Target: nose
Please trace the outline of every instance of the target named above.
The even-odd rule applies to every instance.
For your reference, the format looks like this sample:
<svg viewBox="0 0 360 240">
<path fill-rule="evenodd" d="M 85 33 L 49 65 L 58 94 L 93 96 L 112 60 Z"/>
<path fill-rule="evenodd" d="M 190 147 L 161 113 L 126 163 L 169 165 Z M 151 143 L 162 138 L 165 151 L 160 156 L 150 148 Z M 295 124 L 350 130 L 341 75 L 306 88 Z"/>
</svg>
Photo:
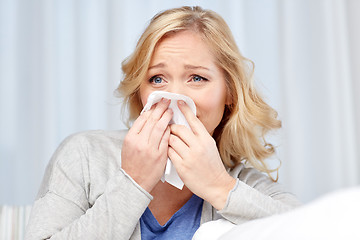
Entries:
<svg viewBox="0 0 360 240">
<path fill-rule="evenodd" d="M 173 93 L 179 94 L 187 96 L 186 90 L 184 86 L 180 83 L 178 82 L 180 81 L 175 81 L 171 84 L 170 85 L 166 90 L 167 91 Z"/>
</svg>

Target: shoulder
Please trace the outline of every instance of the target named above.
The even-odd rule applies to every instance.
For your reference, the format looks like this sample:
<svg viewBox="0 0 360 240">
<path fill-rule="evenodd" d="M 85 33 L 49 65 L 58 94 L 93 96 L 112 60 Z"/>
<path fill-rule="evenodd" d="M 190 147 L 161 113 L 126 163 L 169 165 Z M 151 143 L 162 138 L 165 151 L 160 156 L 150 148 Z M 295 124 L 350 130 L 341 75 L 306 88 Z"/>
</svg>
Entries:
<svg viewBox="0 0 360 240">
<path fill-rule="evenodd" d="M 79 165 L 81 163 L 88 168 L 94 167 L 98 168 L 102 165 L 106 167 L 113 164 L 118 165 L 120 162 L 120 157 L 123 140 L 128 130 L 104 131 L 106 130 L 93 130 L 91 131 L 78 132 L 67 137 L 60 145 L 54 155 L 54 161 L 58 164 L 66 164 L 73 165 L 76 161 Z"/>
<path fill-rule="evenodd" d="M 114 151 L 122 147 L 123 140 L 128 130 L 104 131 L 106 130 L 92 130 L 88 131 L 79 132 L 72 134 L 65 138 L 58 147 L 54 155 L 61 154 L 69 154 L 76 153 L 87 154 L 96 151 L 100 150 L 105 151 Z"/>
<path fill-rule="evenodd" d="M 252 167 L 247 167 L 243 165 L 245 164 L 241 164 L 235 168 L 229 173 L 234 177 L 238 178 L 238 188 L 249 189 L 247 186 L 258 191 L 266 196 L 268 196 L 275 200 L 278 200 L 286 205 L 295 207 L 301 204 L 298 200 L 292 193 L 288 192 L 285 188 L 281 183 L 275 182 L 266 174 Z"/>
<path fill-rule="evenodd" d="M 122 143 L 123 139 L 126 134 L 125 130 L 112 131 L 96 130 L 90 131 L 78 132 L 67 137 L 59 146 L 53 155 L 48 165 L 49 170 L 53 171 L 57 169 L 61 169 L 65 172 L 76 172 L 80 169 L 85 170 L 94 167 L 99 167 L 102 165 L 109 165 L 110 163 L 119 164 Z"/>
<path fill-rule="evenodd" d="M 93 144 L 112 143 L 114 142 L 118 143 L 122 143 L 125 136 L 126 135 L 128 130 L 114 130 L 110 131 L 102 130 L 92 130 L 90 131 L 86 131 L 75 133 L 71 135 L 70 135 L 62 142 L 60 146 L 63 145 L 74 145 L 89 144 Z"/>
<path fill-rule="evenodd" d="M 39 192 L 39 197 L 43 195 L 54 186 L 58 186 L 61 181 L 63 186 L 66 179 L 71 179 L 71 182 L 85 182 L 90 181 L 90 175 L 97 176 L 99 172 L 109 172 L 108 169 L 115 171 L 118 167 L 120 163 L 120 157 L 122 142 L 128 130 L 107 131 L 101 130 L 93 130 L 91 131 L 87 131 L 75 133 L 65 138 L 54 153 L 47 166 L 44 176 L 42 185 Z M 93 174 L 95 170 L 96 174 Z"/>
<path fill-rule="evenodd" d="M 238 178 L 241 182 L 243 182 L 247 185 L 260 191 L 265 193 L 268 191 L 278 191 L 282 188 L 281 184 L 278 183 L 273 181 L 269 176 L 262 172 L 252 167 L 247 167 L 243 164 L 240 164 L 232 170 L 231 169 L 230 174 L 234 177 Z"/>
</svg>

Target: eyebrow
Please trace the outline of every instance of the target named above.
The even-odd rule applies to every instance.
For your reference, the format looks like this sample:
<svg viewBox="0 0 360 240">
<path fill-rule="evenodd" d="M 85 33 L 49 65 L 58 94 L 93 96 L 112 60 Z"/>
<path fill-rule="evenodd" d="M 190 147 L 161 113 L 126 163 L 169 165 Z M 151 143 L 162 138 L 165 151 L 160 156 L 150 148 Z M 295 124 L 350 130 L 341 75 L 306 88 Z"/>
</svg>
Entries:
<svg viewBox="0 0 360 240">
<path fill-rule="evenodd" d="M 199 66 L 189 65 L 185 65 L 185 67 L 183 68 L 188 69 L 192 69 L 190 70 L 197 69 L 203 69 L 209 71 L 210 71 L 210 69 L 203 66 Z"/>
<path fill-rule="evenodd" d="M 165 64 L 164 63 L 160 63 L 149 67 L 148 70 L 156 68 L 161 68 L 165 67 Z"/>
<path fill-rule="evenodd" d="M 203 69 L 209 71 L 210 71 L 210 69 L 206 67 L 202 66 L 188 65 L 190 64 L 184 66 L 185 69 L 195 70 L 193 69 Z M 148 70 L 150 70 L 156 68 L 163 68 L 167 65 L 163 63 L 160 63 L 149 67 Z"/>
</svg>

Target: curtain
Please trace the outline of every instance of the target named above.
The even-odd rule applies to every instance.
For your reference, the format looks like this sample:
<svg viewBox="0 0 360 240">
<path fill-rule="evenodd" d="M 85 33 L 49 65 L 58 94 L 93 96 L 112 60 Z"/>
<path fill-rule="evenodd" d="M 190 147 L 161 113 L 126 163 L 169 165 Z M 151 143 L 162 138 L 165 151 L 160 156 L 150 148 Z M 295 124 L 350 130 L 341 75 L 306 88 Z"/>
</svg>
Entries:
<svg viewBox="0 0 360 240">
<path fill-rule="evenodd" d="M 359 183 L 360 158 L 359 151 L 359 115 L 360 111 L 359 98 L 359 71 L 355 64 L 360 62 L 359 53 L 359 36 L 360 31 L 358 27 L 359 17 L 355 17 L 360 11 L 360 2 L 356 1 L 284 1 L 281 7 L 280 21 L 281 28 L 279 32 L 281 46 L 279 63 L 284 68 L 280 70 L 281 78 L 282 100 L 283 104 L 281 108 L 284 122 L 284 164 L 283 173 L 294 191 L 307 200 L 325 192 L 342 187 L 355 185 Z"/>
<path fill-rule="evenodd" d="M 65 137 L 73 133 L 93 129 L 124 129 L 121 101 L 112 94 L 121 79 L 121 63 L 134 49 L 136 41 L 153 15 L 162 10 L 183 5 L 198 5 L 218 12 L 228 23 L 243 55 L 255 62 L 255 80 L 267 101 L 278 111 L 284 127 L 279 132 L 270 134 L 269 138 L 278 148 L 277 156 L 282 162 L 279 181 L 304 201 L 309 201 L 329 191 L 359 184 L 360 162 L 359 155 L 360 88 L 359 77 L 360 35 L 358 27 L 360 4 L 357 0 L 277 0 L 227 0 L 223 1 L 209 0 L 198 1 L 98 0 L 0 0 L 0 200 L 0 204 L 27 204 L 33 202 L 40 184 L 46 165 L 55 149 Z"/>
</svg>

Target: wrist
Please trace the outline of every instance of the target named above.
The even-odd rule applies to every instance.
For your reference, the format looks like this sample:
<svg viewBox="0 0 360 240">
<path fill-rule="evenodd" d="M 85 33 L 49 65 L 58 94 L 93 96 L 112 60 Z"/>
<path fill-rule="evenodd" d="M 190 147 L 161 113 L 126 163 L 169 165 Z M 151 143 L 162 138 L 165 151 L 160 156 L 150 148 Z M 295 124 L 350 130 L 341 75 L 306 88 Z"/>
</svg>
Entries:
<svg viewBox="0 0 360 240">
<path fill-rule="evenodd" d="M 213 192 L 211 198 L 209 201 L 212 206 L 218 210 L 222 210 L 224 208 L 228 198 L 229 194 L 236 184 L 236 179 L 232 177 L 226 172 L 222 178 L 221 180 L 217 181 L 216 185 L 213 189 Z"/>
<path fill-rule="evenodd" d="M 129 175 L 124 169 L 120 168 L 120 172 L 122 172 L 129 180 L 130 182 L 131 180 L 132 184 L 142 192 L 151 200 L 153 199 L 153 197 L 150 192 L 151 191 L 149 191 L 144 188 Z"/>
<path fill-rule="evenodd" d="M 150 193 L 155 185 L 155 183 L 150 182 L 144 175 L 140 174 L 136 171 L 132 171 L 128 169 L 121 167 L 122 171 L 135 183 L 144 190 L 149 193 Z"/>
</svg>

